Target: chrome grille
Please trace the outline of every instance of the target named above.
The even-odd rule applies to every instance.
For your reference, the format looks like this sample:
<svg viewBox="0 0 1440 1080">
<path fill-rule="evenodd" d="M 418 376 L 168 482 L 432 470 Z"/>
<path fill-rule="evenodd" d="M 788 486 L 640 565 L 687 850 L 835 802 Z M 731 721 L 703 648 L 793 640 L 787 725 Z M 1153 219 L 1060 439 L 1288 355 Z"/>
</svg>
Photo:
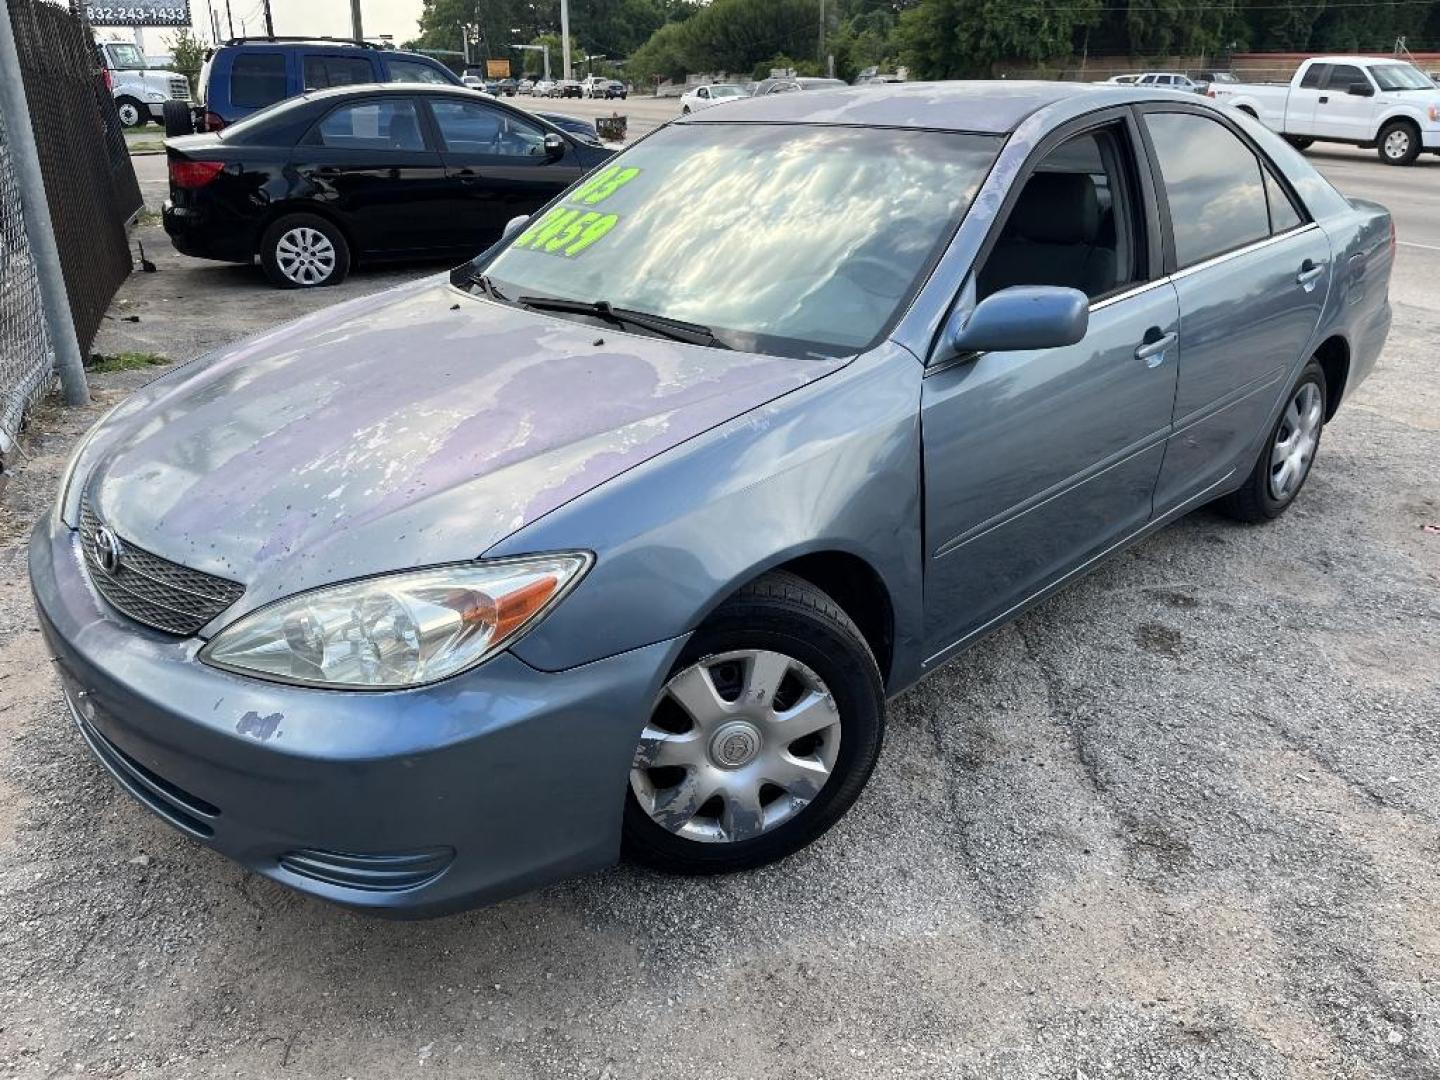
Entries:
<svg viewBox="0 0 1440 1080">
<path fill-rule="evenodd" d="M 177 100 L 190 100 L 191 95 L 188 80 L 183 77 L 177 76 L 170 78 L 169 82 L 170 86 L 170 98 Z"/>
<path fill-rule="evenodd" d="M 113 573 L 102 567 L 94 556 L 96 531 L 101 524 L 91 507 L 88 496 L 81 502 L 80 537 L 87 571 L 98 592 L 117 610 L 138 622 L 169 633 L 186 636 L 194 634 L 238 599 L 244 591 L 243 585 L 179 565 L 123 542 L 118 564 Z"/>
</svg>

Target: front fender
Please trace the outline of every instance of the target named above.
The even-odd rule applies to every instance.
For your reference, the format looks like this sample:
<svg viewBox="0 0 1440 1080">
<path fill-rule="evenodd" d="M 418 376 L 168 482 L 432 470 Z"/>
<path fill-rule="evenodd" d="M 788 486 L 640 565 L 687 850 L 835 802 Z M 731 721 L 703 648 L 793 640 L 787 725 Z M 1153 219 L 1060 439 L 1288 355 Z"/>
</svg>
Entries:
<svg viewBox="0 0 1440 1080">
<path fill-rule="evenodd" d="M 838 372 L 714 429 L 614 479 L 512 535 L 485 553 L 486 557 L 575 548 L 594 550 L 598 560 L 585 581 L 513 651 L 530 665 L 546 670 L 563 669 L 688 632 L 744 583 L 791 558 L 822 551 L 840 551 L 861 558 L 875 571 L 889 594 L 895 620 L 891 691 L 911 682 L 919 672 L 922 592 L 921 495 L 918 403 L 923 369 L 909 352 L 887 343 Z"/>
</svg>

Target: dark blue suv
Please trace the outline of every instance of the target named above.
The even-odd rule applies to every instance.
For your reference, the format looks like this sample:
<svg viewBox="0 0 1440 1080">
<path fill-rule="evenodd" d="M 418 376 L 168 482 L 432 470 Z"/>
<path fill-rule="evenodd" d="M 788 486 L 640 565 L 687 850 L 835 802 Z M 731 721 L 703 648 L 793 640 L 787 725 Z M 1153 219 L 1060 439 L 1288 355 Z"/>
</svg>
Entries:
<svg viewBox="0 0 1440 1080">
<path fill-rule="evenodd" d="M 199 81 L 199 128 L 216 131 L 259 109 L 310 90 L 354 84 L 398 82 L 461 85 L 461 79 L 437 60 L 421 54 L 396 50 L 358 41 L 317 38 L 268 37 L 233 39 L 212 52 L 203 65 Z"/>
</svg>

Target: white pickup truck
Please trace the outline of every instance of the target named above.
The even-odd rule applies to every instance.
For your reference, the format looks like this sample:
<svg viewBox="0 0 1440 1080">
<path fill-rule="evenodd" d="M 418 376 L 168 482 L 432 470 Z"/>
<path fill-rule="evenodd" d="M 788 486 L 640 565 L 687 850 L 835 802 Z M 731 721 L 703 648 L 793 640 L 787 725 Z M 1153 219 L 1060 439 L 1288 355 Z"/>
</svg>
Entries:
<svg viewBox="0 0 1440 1080">
<path fill-rule="evenodd" d="M 1212 82 L 1205 93 L 1255 117 L 1302 149 L 1319 140 L 1376 148 L 1382 161 L 1394 165 L 1410 165 L 1422 151 L 1440 152 L 1440 87 L 1410 63 L 1394 59 L 1358 56 L 1320 56 L 1304 61 L 1289 84 L 1260 84 Z"/>
</svg>

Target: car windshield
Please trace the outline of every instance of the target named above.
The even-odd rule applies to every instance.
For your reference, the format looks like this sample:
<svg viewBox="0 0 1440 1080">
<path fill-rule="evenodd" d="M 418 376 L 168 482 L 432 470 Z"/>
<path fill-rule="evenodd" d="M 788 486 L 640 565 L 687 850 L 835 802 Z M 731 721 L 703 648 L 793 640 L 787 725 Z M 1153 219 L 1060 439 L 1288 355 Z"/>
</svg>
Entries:
<svg viewBox="0 0 1440 1080">
<path fill-rule="evenodd" d="M 478 259 L 472 271 L 511 302 L 528 295 L 596 302 L 699 325 L 729 347 L 796 357 L 853 354 L 877 340 L 913 293 L 965 213 L 1002 144 L 1000 137 L 927 131 L 802 125 L 692 123 L 662 128 L 572 189 L 508 243 Z"/>
<path fill-rule="evenodd" d="M 731 97 L 739 97 L 746 96 L 743 91 L 739 86 L 729 85 L 714 85 L 710 87 L 710 94 L 712 98 Z"/>
<path fill-rule="evenodd" d="M 145 58 L 137 46 L 130 44 L 109 44 L 109 49 L 117 69 L 135 69 L 142 70 L 147 67 Z"/>
<path fill-rule="evenodd" d="M 1413 66 L 1405 63 L 1395 63 L 1372 66 L 1370 70 L 1381 91 L 1414 90 L 1435 90 L 1434 82 Z"/>
</svg>

